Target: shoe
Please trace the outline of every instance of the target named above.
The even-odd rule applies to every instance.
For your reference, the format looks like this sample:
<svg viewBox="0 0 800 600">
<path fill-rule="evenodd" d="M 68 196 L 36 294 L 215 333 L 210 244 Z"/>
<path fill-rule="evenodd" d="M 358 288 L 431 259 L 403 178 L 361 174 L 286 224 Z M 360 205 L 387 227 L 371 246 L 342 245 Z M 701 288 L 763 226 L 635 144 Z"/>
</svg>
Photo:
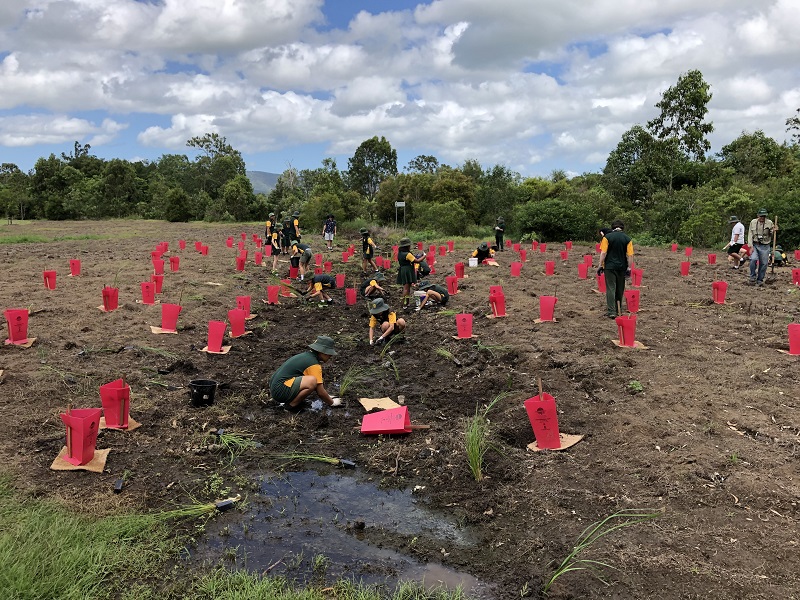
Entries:
<svg viewBox="0 0 800 600">
<path fill-rule="evenodd" d="M 757 287 L 763 287 L 765 285 L 763 281 L 757 281 L 756 284 Z"/>
<path fill-rule="evenodd" d="M 607 314 L 606 317 L 612 319 L 614 319 L 618 316 L 616 315 Z"/>
<path fill-rule="evenodd" d="M 415 310 L 415 312 L 419 312 L 421 309 L 420 307 L 416 307 Z"/>
<path fill-rule="evenodd" d="M 732 266 L 731 269 L 737 270 L 739 269 L 739 265 L 735 265 L 737 266 Z"/>
<path fill-rule="evenodd" d="M 755 279 L 750 279 L 747 281 L 747 285 L 755 285 L 756 281 Z"/>
<path fill-rule="evenodd" d="M 746 259 L 744 258 L 740 258 L 739 265 L 739 266 L 743 265 L 746 261 Z"/>
<path fill-rule="evenodd" d="M 286 412 L 293 414 L 298 414 L 304 411 L 304 407 L 302 404 L 297 406 L 293 406 L 287 403 L 282 403 L 278 406 Z"/>
</svg>

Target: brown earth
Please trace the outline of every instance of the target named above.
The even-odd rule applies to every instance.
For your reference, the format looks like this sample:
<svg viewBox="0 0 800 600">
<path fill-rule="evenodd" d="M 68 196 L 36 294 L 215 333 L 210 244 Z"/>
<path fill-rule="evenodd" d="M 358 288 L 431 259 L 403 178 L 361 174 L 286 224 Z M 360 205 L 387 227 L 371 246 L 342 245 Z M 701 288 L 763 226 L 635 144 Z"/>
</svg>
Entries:
<svg viewBox="0 0 800 600">
<path fill-rule="evenodd" d="M 253 264 L 254 245 L 249 238 L 250 261 L 243 275 L 234 271 L 234 251 L 224 246 L 227 235 L 262 233 L 259 227 L 149 222 L 40 223 L 0 227 L 0 235 L 82 236 L 93 233 L 107 238 L 0 246 L 1 306 L 31 308 L 29 334 L 37 338 L 32 348 L 0 347 L 0 428 L 3 456 L 23 489 L 101 513 L 123 506 L 150 511 L 209 497 L 208 474 L 218 472 L 235 493 L 263 471 L 272 452 L 301 449 L 356 460 L 359 472 L 392 487 L 424 486 L 417 496 L 477 532 L 482 543 L 443 554 L 438 544 L 374 532 L 375 541 L 426 561 L 436 561 L 495 585 L 497 598 L 537 597 L 552 568 L 567 555 L 586 526 L 623 508 L 663 512 L 655 521 L 618 530 L 588 550 L 587 556 L 616 567 L 603 569 L 608 587 L 586 571 L 565 574 L 550 590 L 553 598 L 800 598 L 798 477 L 800 372 L 796 358 L 777 351 L 788 348 L 787 328 L 798 308 L 789 268 L 778 268 L 762 290 L 747 286 L 745 272 L 707 264 L 706 251 L 695 248 L 689 277 L 680 277 L 681 252 L 637 247 L 637 264 L 644 272 L 636 337 L 647 349 L 615 348 L 616 324 L 604 316 L 605 296 L 593 292 L 595 279 L 579 280 L 576 269 L 588 247 L 576 246 L 565 263 L 558 259 L 562 244 L 550 244 L 546 254 L 530 251 L 520 279 L 509 276 L 513 252 L 499 253 L 500 267 L 469 268 L 449 308 L 474 314 L 476 340 L 454 340 L 455 318 L 434 308 L 408 315 L 407 343 L 391 345 L 400 380 L 386 367 L 361 396 L 404 396 L 414 423 L 431 426 L 404 436 L 362 436 L 356 428 L 363 412 L 352 392 L 345 395 L 346 408 L 294 416 L 275 410 L 264 382 L 281 362 L 323 333 L 335 337 L 340 354 L 323 368 L 332 391 L 352 365 L 383 365 L 386 358 L 367 344 L 367 313 L 361 305 L 346 307 L 340 290 L 332 307 L 304 306 L 297 297 L 272 307 L 261 303 L 269 272 Z M 137 432 L 102 432 L 97 447 L 111 449 L 105 473 L 55 472 L 48 469 L 66 437 L 58 416 L 66 407 L 99 407 L 98 386 L 123 375 L 132 387 L 132 416 L 144 425 Z M 160 307 L 139 305 L 139 283 L 151 275 L 150 251 L 162 240 L 181 258 L 180 272 L 166 274 L 161 301 L 182 303 L 178 335 L 153 335 L 148 326 L 160 324 Z M 557 401 L 561 431 L 586 436 L 568 451 L 535 453 L 525 449 L 534 437 L 521 401 L 536 394 L 536 377 Z M 209 319 L 224 319 L 237 294 L 253 298 L 252 334 L 235 340 L 227 357 L 202 354 Z M 490 410 L 492 448 L 485 458 L 485 479 L 476 483 L 467 466 L 463 436 L 466 419 L 504 390 L 513 393 Z M 263 447 L 245 452 L 230 466 L 224 453 L 202 452 L 211 426 L 254 435 Z M 186 383 L 199 377 L 226 383 L 211 408 L 189 406 Z M 432 281 L 442 281 L 474 246 L 465 244 L 438 260 Z M 535 324 L 539 295 L 557 294 L 556 323 Z M 508 317 L 489 320 L 488 286 L 504 287 Z M 347 272 L 348 285 L 360 283 L 360 260 L 341 265 L 342 238 L 331 257 L 335 272 Z M 101 313 L 101 286 L 111 284 L 119 272 L 120 309 Z M 731 282 L 726 305 L 712 304 L 711 283 L 719 278 Z M 57 290 L 45 290 L 41 279 L 43 269 L 58 270 Z M 82 259 L 82 277 L 67 277 L 70 258 Z M 125 473 L 125 493 L 112 495 L 112 482 Z M 544 277 L 544 259 L 556 261 L 556 275 Z M 211 246 L 207 258 L 194 251 L 195 239 Z M 398 309 L 399 293 L 394 285 L 388 303 Z M 458 363 L 434 352 L 439 347 L 451 351 Z M 178 251 L 178 238 L 188 240 L 187 250 Z"/>
</svg>

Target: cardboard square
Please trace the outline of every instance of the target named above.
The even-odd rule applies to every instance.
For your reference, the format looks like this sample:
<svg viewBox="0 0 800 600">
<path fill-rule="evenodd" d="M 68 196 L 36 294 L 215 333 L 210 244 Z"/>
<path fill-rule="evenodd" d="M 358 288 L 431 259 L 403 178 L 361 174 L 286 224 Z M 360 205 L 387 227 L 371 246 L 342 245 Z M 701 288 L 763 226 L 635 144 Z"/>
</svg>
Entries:
<svg viewBox="0 0 800 600">
<path fill-rule="evenodd" d="M 621 348 L 637 350 L 644 350 L 650 349 L 639 341 L 634 341 L 634 346 L 624 346 L 620 343 L 618 339 L 611 339 L 612 343 L 616 346 Z"/>
<path fill-rule="evenodd" d="M 472 336 L 468 337 L 460 337 L 456 335 L 452 336 L 453 338 L 454 339 L 459 340 L 476 338 L 477 336 L 473 334 Z"/>
<path fill-rule="evenodd" d="M 591 291 L 597 294 L 606 294 L 606 292 L 602 292 L 598 289 L 592 289 Z"/>
<path fill-rule="evenodd" d="M 393 434 L 410 433 L 412 430 L 407 406 L 401 406 L 401 407 L 385 410 L 379 412 L 365 414 L 362 420 L 361 433 L 373 435 L 384 434 Z"/>
<path fill-rule="evenodd" d="M 5 339 L 5 345 L 12 345 L 23 348 L 30 348 L 36 340 L 38 338 L 29 338 L 23 343 L 19 343 L 15 344 L 9 339 Z"/>
<path fill-rule="evenodd" d="M 487 315 L 487 318 L 493 319 L 496 318 L 504 318 L 508 316 L 507 314 L 503 315 Z"/>
<path fill-rule="evenodd" d="M 54 460 L 50 467 L 51 470 L 64 471 L 85 470 L 96 473 L 102 473 L 105 467 L 108 455 L 111 449 L 95 450 L 92 460 L 86 464 L 82 465 L 74 465 L 63 458 L 67 455 L 67 448 L 65 445 Z"/>
<path fill-rule="evenodd" d="M 499 267 L 500 266 L 495 260 L 489 259 L 485 259 L 484 264 L 491 266 Z"/>
<path fill-rule="evenodd" d="M 96 307 L 102 312 L 112 312 L 118 309 L 107 310 L 103 305 Z"/>
<path fill-rule="evenodd" d="M 583 439 L 584 435 L 567 434 L 560 432 L 559 434 L 560 448 L 549 449 L 555 451 L 561 451 L 573 446 Z M 540 449 L 535 441 L 532 443 L 527 445 L 527 449 L 533 451 L 544 451 L 548 449 Z"/>
<path fill-rule="evenodd" d="M 237 338 L 253 334 L 253 332 L 249 330 L 246 330 L 245 332 L 238 336 L 231 335 L 232 338 Z"/>
<path fill-rule="evenodd" d="M 245 316 L 245 321 L 256 319 L 258 315 L 254 314 L 249 314 L 246 318 Z"/>
<path fill-rule="evenodd" d="M 217 286 L 221 286 L 224 284 L 208 281 L 203 283 L 206 285 Z"/>
<path fill-rule="evenodd" d="M 128 428 L 109 428 L 106 424 L 105 416 L 101 416 L 98 426 L 98 430 L 108 429 L 109 430 L 132 431 L 139 428 L 142 424 L 136 421 L 129 415 L 128 418 Z"/>
<path fill-rule="evenodd" d="M 140 299 L 135 300 L 136 304 L 153 305 L 160 304 L 160 300 L 156 299 L 155 299 L 153 303 L 145 303 Z"/>
<path fill-rule="evenodd" d="M 376 408 L 382 409 L 383 410 L 395 408 L 399 408 L 401 405 L 395 402 L 390 397 L 384 397 L 382 398 L 359 398 L 358 400 L 365 410 L 370 411 Z"/>
<path fill-rule="evenodd" d="M 543 320 L 538 318 L 533 321 L 533 322 L 538 324 L 545 323 L 553 322 L 557 322 L 559 321 L 555 318 L 554 318 L 550 320 Z"/>
<path fill-rule="evenodd" d="M 155 334 L 178 334 L 178 330 L 170 330 L 162 329 L 161 327 L 151 326 L 150 325 L 151 332 Z"/>
<path fill-rule="evenodd" d="M 0 383 L 1 385 L 4 381 L 4 370 L 0 369 Z"/>
<path fill-rule="evenodd" d="M 211 354 L 223 355 L 228 354 L 232 347 L 233 346 L 222 346 L 220 351 L 218 352 L 214 352 L 209 350 L 207 345 L 206 347 L 199 351 Z"/>
<path fill-rule="evenodd" d="M 777 351 L 783 354 L 790 356 L 799 356 L 790 354 L 790 351 L 782 349 L 778 349 Z M 0 371 L 0 381 L 2 377 L 2 371 Z"/>
</svg>

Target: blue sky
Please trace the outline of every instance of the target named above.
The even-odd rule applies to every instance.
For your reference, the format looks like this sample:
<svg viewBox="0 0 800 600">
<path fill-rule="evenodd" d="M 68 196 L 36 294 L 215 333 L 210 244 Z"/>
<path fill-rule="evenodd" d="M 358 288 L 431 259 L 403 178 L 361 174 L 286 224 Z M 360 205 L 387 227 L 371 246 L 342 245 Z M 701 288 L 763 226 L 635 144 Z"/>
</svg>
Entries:
<svg viewBox="0 0 800 600">
<path fill-rule="evenodd" d="M 375 135 L 386 137 L 397 151 L 401 169 L 417 154 L 429 154 L 452 166 L 473 158 L 488 168 L 499 163 L 526 176 L 546 176 L 556 168 L 575 174 L 599 171 L 625 131 L 654 117 L 662 92 L 688 70 L 699 69 L 713 88 L 709 117 L 716 127 L 710 138 L 715 152 L 742 132 L 760 129 L 782 143 L 786 138 L 784 122 L 800 105 L 800 9 L 794 0 L 593 0 L 449 0 L 413 1 L 231 0 L 107 0 L 4 0 L 0 11 L 0 160 L 31 170 L 37 158 L 71 151 L 74 141 L 91 144 L 93 153 L 103 158 L 150 159 L 173 153 L 193 155 L 184 143 L 193 136 L 215 131 L 243 153 L 249 169 L 280 172 L 289 167 L 314 169 L 331 156 L 343 170 L 359 143 Z"/>
</svg>

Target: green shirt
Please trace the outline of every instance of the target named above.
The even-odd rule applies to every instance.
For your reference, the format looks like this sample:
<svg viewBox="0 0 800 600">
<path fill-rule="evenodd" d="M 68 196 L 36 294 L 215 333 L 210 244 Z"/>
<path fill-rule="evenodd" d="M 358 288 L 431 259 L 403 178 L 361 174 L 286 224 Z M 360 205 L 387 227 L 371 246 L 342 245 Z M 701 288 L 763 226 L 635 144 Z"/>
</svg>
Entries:
<svg viewBox="0 0 800 600">
<path fill-rule="evenodd" d="M 605 236 L 601 245 L 601 251 L 606 250 L 606 256 L 603 265 L 605 269 L 623 271 L 628 268 L 628 263 L 627 256 L 633 255 L 633 250 L 631 238 L 621 230 L 614 230 Z"/>
<path fill-rule="evenodd" d="M 314 351 L 309 350 L 290 358 L 281 365 L 274 374 L 271 379 L 271 383 L 285 383 L 289 388 L 295 378 L 305 375 L 314 375 L 317 379 L 317 383 L 322 383 L 322 369 L 317 356 Z"/>
</svg>

